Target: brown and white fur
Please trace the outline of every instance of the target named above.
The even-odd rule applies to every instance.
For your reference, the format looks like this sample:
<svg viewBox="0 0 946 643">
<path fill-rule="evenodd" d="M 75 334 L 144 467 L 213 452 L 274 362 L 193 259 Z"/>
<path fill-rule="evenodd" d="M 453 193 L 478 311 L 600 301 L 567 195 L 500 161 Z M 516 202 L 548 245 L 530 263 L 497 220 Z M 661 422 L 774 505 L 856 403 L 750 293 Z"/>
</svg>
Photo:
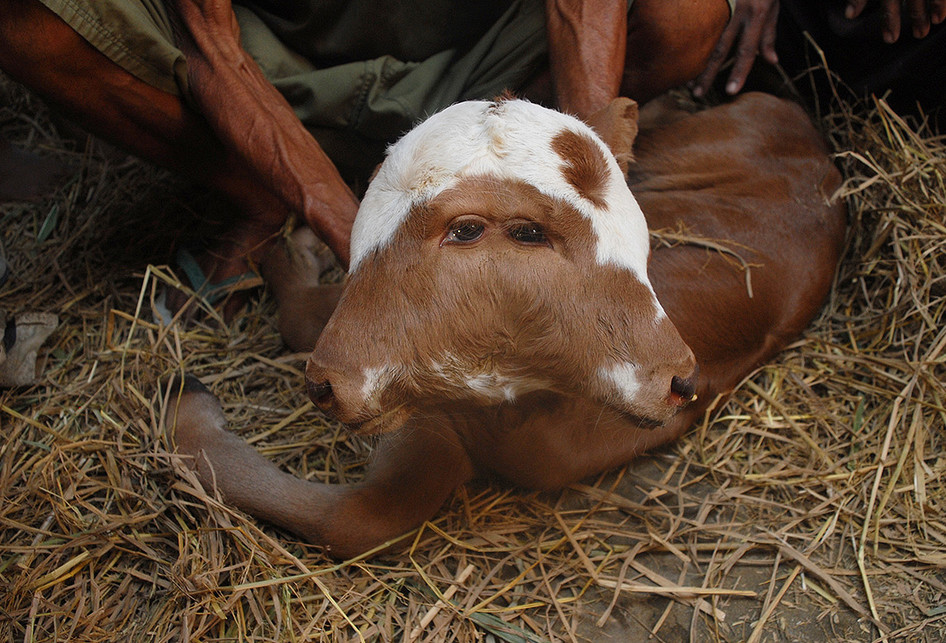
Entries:
<svg viewBox="0 0 946 643">
<path fill-rule="evenodd" d="M 193 379 L 180 386 L 168 408 L 178 450 L 190 456 L 204 485 L 216 484 L 226 501 L 347 558 L 405 533 L 430 518 L 458 485 L 483 474 L 531 488 L 555 488 L 626 462 L 646 450 L 677 438 L 719 396 L 798 335 L 815 315 L 831 285 L 845 230 L 845 210 L 827 199 L 840 182 L 819 137 L 799 108 L 771 97 L 750 94 L 724 106 L 689 115 L 661 102 L 645 109 L 628 181 L 603 141 L 626 158 L 637 107 L 621 101 L 598 123 L 602 136 L 576 119 L 521 101 L 461 103 L 434 116 L 393 145 L 363 200 L 352 234 L 351 269 L 341 298 L 308 360 L 305 379 L 313 401 L 359 432 L 383 434 L 363 481 L 347 486 L 306 482 L 282 472 L 229 431 L 216 399 Z M 697 242 L 650 248 L 647 228 L 683 231 Z"/>
</svg>

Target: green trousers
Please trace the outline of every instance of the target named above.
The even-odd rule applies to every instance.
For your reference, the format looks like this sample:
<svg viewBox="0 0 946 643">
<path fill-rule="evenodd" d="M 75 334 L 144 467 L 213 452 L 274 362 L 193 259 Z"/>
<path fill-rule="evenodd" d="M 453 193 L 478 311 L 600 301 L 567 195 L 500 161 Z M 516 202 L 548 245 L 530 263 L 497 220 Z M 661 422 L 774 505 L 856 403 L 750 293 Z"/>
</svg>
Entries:
<svg viewBox="0 0 946 643">
<path fill-rule="evenodd" d="M 307 4 L 299 0 L 250 0 L 235 7 L 243 45 L 346 177 L 361 176 L 379 161 L 385 147 L 424 117 L 460 100 L 491 98 L 508 89 L 519 89 L 548 65 L 543 0 L 514 0 L 510 2 L 427 0 L 413 5 L 423 5 L 423 13 L 372 16 L 368 10 L 380 6 L 396 7 L 405 3 L 380 0 L 320 0 L 311 4 L 322 9 L 323 15 L 299 10 Z M 190 99 L 185 56 L 175 44 L 173 22 L 162 0 L 41 0 L 102 53 L 136 77 L 157 88 Z M 416 34 L 434 30 L 423 23 L 427 17 L 441 25 L 434 38 L 418 38 Z"/>
</svg>

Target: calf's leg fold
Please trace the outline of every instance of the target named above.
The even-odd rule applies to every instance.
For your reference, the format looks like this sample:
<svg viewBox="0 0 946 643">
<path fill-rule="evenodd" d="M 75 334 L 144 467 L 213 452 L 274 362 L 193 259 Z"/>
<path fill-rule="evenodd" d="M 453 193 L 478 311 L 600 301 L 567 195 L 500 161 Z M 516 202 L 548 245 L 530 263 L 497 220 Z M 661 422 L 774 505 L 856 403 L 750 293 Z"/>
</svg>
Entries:
<svg viewBox="0 0 946 643">
<path fill-rule="evenodd" d="M 191 465 L 206 489 L 216 488 L 227 502 L 254 516 L 299 535 L 314 544 L 323 545 L 333 557 L 346 558 L 358 555 L 398 538 L 433 516 L 453 490 L 472 476 L 472 467 L 458 441 L 449 439 L 452 435 L 414 427 L 383 439 L 370 463 L 364 480 L 356 484 L 330 485 L 302 480 L 280 470 L 243 440 L 229 432 L 218 400 L 195 378 L 190 377 L 171 384 L 165 424 L 172 428 L 177 451 L 192 458 Z"/>
</svg>

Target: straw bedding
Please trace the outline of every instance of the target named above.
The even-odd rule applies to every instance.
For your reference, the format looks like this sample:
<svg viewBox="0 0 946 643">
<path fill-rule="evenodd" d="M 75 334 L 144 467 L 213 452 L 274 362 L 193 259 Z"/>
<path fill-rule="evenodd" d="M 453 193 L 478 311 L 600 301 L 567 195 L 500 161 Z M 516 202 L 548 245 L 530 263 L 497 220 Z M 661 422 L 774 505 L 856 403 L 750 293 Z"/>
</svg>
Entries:
<svg viewBox="0 0 946 643">
<path fill-rule="evenodd" d="M 233 427 L 269 457 L 299 476 L 331 482 L 355 479 L 372 447 L 314 412 L 303 391 L 303 355 L 285 353 L 274 327 L 274 308 L 265 293 L 227 328 L 214 320 L 169 328 L 153 324 L 150 301 L 157 287 L 176 280 L 167 263 L 175 248 L 227 218 L 214 199 L 159 171 L 55 124 L 42 103 L 5 79 L 0 84 L 0 134 L 22 147 L 62 159 L 74 168 L 61 191 L 37 203 L 0 205 L 0 238 L 14 276 L 0 291 L 0 307 L 9 312 L 40 310 L 58 313 L 62 324 L 41 356 L 42 375 L 34 387 L 0 390 L 0 641 L 602 641 L 606 640 L 705 641 L 942 641 L 946 636 L 946 557 L 944 424 L 946 396 L 945 141 L 900 119 L 881 101 L 856 108 L 841 103 L 819 117 L 844 172 L 852 223 L 848 249 L 830 299 L 805 336 L 742 384 L 731 400 L 672 447 L 561 493 L 535 494 L 483 483 L 461 489 L 431 523 L 406 538 L 402 553 L 341 563 L 210 498 L 181 467 L 162 427 L 159 382 L 181 370 L 196 374 L 219 396 Z"/>
</svg>

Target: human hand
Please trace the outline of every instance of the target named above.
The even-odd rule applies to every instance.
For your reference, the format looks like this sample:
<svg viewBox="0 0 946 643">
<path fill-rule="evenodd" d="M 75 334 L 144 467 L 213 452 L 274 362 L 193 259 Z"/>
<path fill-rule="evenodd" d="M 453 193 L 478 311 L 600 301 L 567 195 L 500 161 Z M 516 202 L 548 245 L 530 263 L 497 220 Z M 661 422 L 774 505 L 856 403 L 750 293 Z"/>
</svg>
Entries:
<svg viewBox="0 0 946 643">
<path fill-rule="evenodd" d="M 705 69 L 694 82 L 693 91 L 696 96 L 702 96 L 709 88 L 738 38 L 739 42 L 735 54 L 734 62 L 725 89 L 728 94 L 734 94 L 740 91 L 757 55 L 761 53 L 764 59 L 771 64 L 775 64 L 778 60 L 775 50 L 776 27 L 779 5 L 779 0 L 737 0 L 732 17 L 709 58 Z M 945 4 L 946 0 L 938 0 Z"/>
<path fill-rule="evenodd" d="M 902 27 L 905 23 L 912 26 L 912 35 L 916 38 L 924 38 L 929 32 L 931 24 L 939 24 L 946 19 L 946 0 L 881 0 L 883 20 L 882 33 L 883 40 L 889 44 L 896 42 L 900 36 Z M 848 0 L 845 12 L 846 19 L 855 19 L 861 15 L 869 0 Z"/>
</svg>

